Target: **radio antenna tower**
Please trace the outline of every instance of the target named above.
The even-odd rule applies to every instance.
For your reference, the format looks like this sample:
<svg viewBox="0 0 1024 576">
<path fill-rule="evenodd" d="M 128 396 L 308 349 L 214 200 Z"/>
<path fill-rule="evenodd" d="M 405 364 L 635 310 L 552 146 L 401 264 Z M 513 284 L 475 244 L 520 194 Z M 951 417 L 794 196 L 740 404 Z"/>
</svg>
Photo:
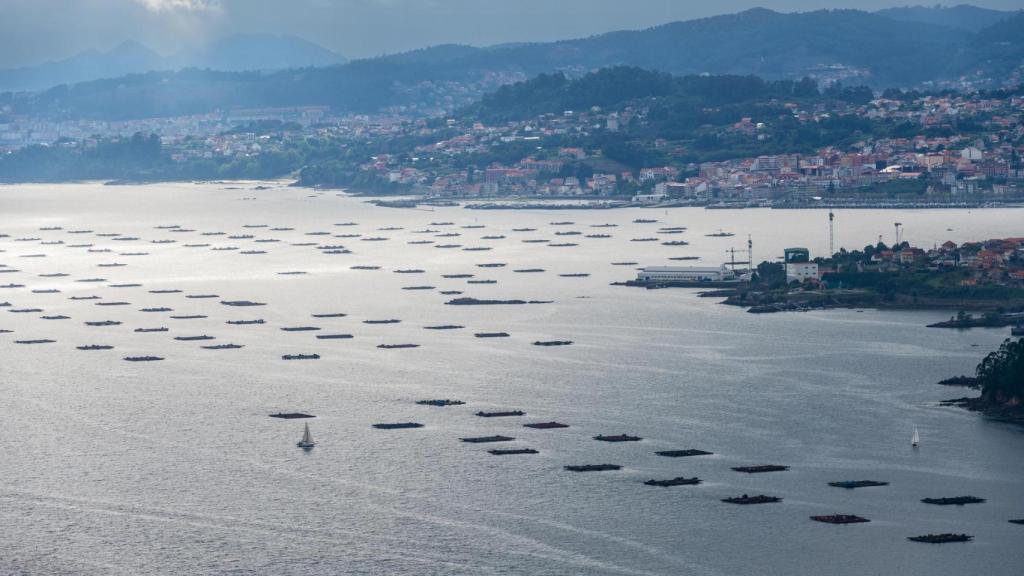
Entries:
<svg viewBox="0 0 1024 576">
<path fill-rule="evenodd" d="M 833 211 L 830 207 L 828 218 L 829 216 L 829 258 L 833 257 L 835 253 L 834 238 L 834 224 L 835 216 Z"/>
<path fill-rule="evenodd" d="M 752 240 L 751 235 L 748 234 L 748 269 L 752 271 L 755 269 L 752 253 Z"/>
</svg>

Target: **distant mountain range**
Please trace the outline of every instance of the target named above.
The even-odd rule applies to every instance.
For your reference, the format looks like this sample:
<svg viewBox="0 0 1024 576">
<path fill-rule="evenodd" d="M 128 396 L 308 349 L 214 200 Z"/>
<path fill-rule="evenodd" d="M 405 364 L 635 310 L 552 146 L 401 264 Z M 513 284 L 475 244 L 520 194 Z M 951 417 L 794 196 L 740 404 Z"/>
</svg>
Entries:
<svg viewBox="0 0 1024 576">
<path fill-rule="evenodd" d="M 767 79 L 799 79 L 807 76 L 821 80 L 840 80 L 847 85 L 867 84 L 875 88 L 937 86 L 969 78 L 978 85 L 999 86 L 1024 66 L 1024 12 L 1000 12 L 959 5 L 953 8 L 905 8 L 872 13 L 854 10 L 825 10 L 802 13 L 781 13 L 758 8 L 735 14 L 667 24 L 643 30 L 613 32 L 580 39 L 546 43 L 508 44 L 482 48 L 446 45 L 340 65 L 263 73 L 196 71 L 150 73 L 51 89 L 37 94 L 0 97 L 0 105 L 10 103 L 15 111 L 61 117 L 123 118 L 191 114 L 236 107 L 327 105 L 343 110 L 366 112 L 394 105 L 451 104 L 452 98 L 476 98 L 511 78 L 531 77 L 540 73 L 562 71 L 573 77 L 603 67 L 626 65 L 680 75 L 695 74 L 757 75 Z M 239 69 L 238 60 L 225 59 L 219 67 L 209 53 L 191 60 L 207 63 L 211 68 Z M 265 69 L 270 57 L 264 51 L 247 62 Z M 122 54 L 125 65 L 138 64 Z M 271 60 L 284 66 L 286 59 Z"/>
<path fill-rule="evenodd" d="M 90 50 L 67 59 L 21 68 L 0 70 L 0 92 L 9 91 L 42 90 L 62 84 L 70 84 L 152 71 L 175 70 L 191 67 L 227 71 L 270 70 L 341 64 L 347 61 L 344 57 L 318 45 L 296 37 L 252 34 L 230 36 L 197 48 L 185 50 L 168 56 L 163 56 L 136 41 L 126 41 L 105 52 Z"/>
<path fill-rule="evenodd" d="M 899 7 L 881 10 L 874 13 L 894 20 L 932 24 L 976 32 L 1007 19 L 1013 12 L 1009 12 L 982 8 L 970 5 L 957 5 L 952 7 L 936 6 L 917 6 Z"/>
</svg>

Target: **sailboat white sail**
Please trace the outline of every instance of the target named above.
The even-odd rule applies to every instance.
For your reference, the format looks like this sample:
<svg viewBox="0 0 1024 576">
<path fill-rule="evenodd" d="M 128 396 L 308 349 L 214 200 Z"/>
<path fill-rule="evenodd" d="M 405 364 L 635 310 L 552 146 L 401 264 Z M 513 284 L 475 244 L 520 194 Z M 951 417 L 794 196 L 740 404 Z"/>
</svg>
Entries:
<svg viewBox="0 0 1024 576">
<path fill-rule="evenodd" d="M 913 447 L 917 447 L 920 441 L 919 433 L 917 428 L 915 427 L 913 432 L 912 439 L 912 445 Z"/>
<path fill-rule="evenodd" d="M 305 448 L 311 448 L 315 446 L 315 442 L 313 438 L 307 421 L 304 427 L 304 432 L 301 440 L 297 444 L 298 447 Z"/>
</svg>

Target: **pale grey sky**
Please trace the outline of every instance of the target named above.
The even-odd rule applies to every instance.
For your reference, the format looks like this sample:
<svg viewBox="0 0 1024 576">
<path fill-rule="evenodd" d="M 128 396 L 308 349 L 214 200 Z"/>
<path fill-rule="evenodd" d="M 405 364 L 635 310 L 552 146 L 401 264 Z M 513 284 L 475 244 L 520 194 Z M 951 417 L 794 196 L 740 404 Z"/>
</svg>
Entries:
<svg viewBox="0 0 1024 576">
<path fill-rule="evenodd" d="M 825 8 L 854 8 L 869 10 L 912 3 L 916 0 L 718 0 L 714 2 L 683 0 L 0 0 L 0 69 L 63 58 L 89 48 L 107 49 L 125 40 L 136 40 L 166 54 L 223 35 L 243 32 L 280 33 L 300 36 L 351 57 L 364 57 L 445 43 L 481 45 L 519 41 L 544 41 L 578 37 L 613 30 L 645 27 L 667 22 L 738 11 L 757 6 L 783 11 L 801 11 Z M 1024 0 L 974 0 L 974 5 L 1007 10 L 1024 8 Z"/>
</svg>

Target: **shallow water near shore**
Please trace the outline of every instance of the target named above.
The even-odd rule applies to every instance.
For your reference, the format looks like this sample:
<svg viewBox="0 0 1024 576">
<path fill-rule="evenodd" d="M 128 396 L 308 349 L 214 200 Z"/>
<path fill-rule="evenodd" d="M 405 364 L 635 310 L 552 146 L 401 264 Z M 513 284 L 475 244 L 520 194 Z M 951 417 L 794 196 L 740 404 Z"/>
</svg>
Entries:
<svg viewBox="0 0 1024 576">
<path fill-rule="evenodd" d="M 1024 556 L 1024 528 L 1006 521 L 1024 517 L 1024 430 L 937 403 L 965 393 L 934 383 L 968 372 L 1009 334 L 1009 329 L 957 331 L 925 328 L 951 312 L 850 310 L 754 315 L 686 290 L 646 290 L 609 285 L 635 276 L 636 265 L 713 265 L 746 258 L 747 234 L 754 242 L 754 261 L 772 259 L 793 245 L 821 254 L 829 248 L 826 211 L 668 209 L 497 211 L 387 209 L 334 193 L 233 182 L 106 187 L 99 184 L 0 186 L 0 271 L 0 283 L 25 286 L 0 289 L 0 355 L 0 413 L 5 423 L 0 471 L 0 573 L 533 574 L 793 574 L 1016 575 Z M 917 246 L 1024 235 L 1024 209 L 840 212 L 836 220 L 837 247 L 893 241 L 894 222 L 903 222 L 904 238 Z M 448 306 L 443 290 L 477 298 L 554 301 L 513 306 Z M 976 537 L 968 544 L 926 545 L 906 541 L 907 536 L 961 531 Z M 967 495 L 987 498 L 984 504 L 941 507 L 922 504 L 920 498 Z M 745 493 L 781 496 L 779 504 L 735 506 L 719 500 Z M 871 523 L 835 527 L 808 520 L 821 514 L 857 514 Z M 886 487 L 845 490 L 826 486 L 830 480 L 890 481 Z M 651 487 L 644 480 L 700 476 L 699 486 Z M 789 471 L 746 475 L 730 466 L 787 464 Z M 710 450 L 713 456 L 664 458 L 654 452 L 687 448 Z M 619 471 L 572 473 L 563 465 L 622 464 Z M 297 448 L 304 421 L 320 445 L 308 453 Z M 372 423 L 410 421 L 426 424 L 420 429 L 377 430 Z M 597 434 L 638 434 L 641 442 L 594 442 Z M 303 421 L 268 418 L 277 411 L 305 411 L 318 417 Z M 513 442 L 473 445 L 460 437 L 513 436 Z M 491 456 L 494 447 L 539 449 L 539 454 Z M 416 399 L 463 399 L 463 406 L 420 406 Z M 480 411 L 524 410 L 524 417 L 479 418 Z M 571 427 L 538 431 L 521 425 L 556 420 Z M 319 354 L 320 360 L 283 361 L 285 354 Z M 535 347 L 533 341 L 572 340 L 571 346 Z M 124 362 L 123 356 L 162 356 L 160 362 Z M 229 342 L 244 348 L 211 351 L 200 346 Z M 687 247 L 631 239 L 689 240 Z M 226 325 L 226 321 L 261 318 L 264 325 Z M 324 254 L 326 245 L 343 245 L 351 254 Z M 221 301 L 254 301 L 265 306 L 223 306 Z M 914 426 L 921 431 L 920 449 L 909 447 Z M 317 334 L 352 334 L 352 339 L 316 339 Z M 380 345 L 419 344 L 417 348 L 381 350 Z M 89 344 L 112 345 L 112 350 L 77 350 Z M 681 227 L 684 234 L 659 234 L 659 228 Z M 457 330 L 424 330 L 437 325 L 464 325 Z M 473 334 L 498 332 L 508 338 L 476 338 Z M 139 333 L 134 329 L 163 327 L 169 332 Z M 736 237 L 705 237 L 721 228 Z M 175 341 L 204 334 L 213 341 Z M 578 245 L 551 247 L 530 239 Z M 50 338 L 53 344 L 15 343 Z M 86 326 L 107 319 L 121 325 Z"/>
</svg>

